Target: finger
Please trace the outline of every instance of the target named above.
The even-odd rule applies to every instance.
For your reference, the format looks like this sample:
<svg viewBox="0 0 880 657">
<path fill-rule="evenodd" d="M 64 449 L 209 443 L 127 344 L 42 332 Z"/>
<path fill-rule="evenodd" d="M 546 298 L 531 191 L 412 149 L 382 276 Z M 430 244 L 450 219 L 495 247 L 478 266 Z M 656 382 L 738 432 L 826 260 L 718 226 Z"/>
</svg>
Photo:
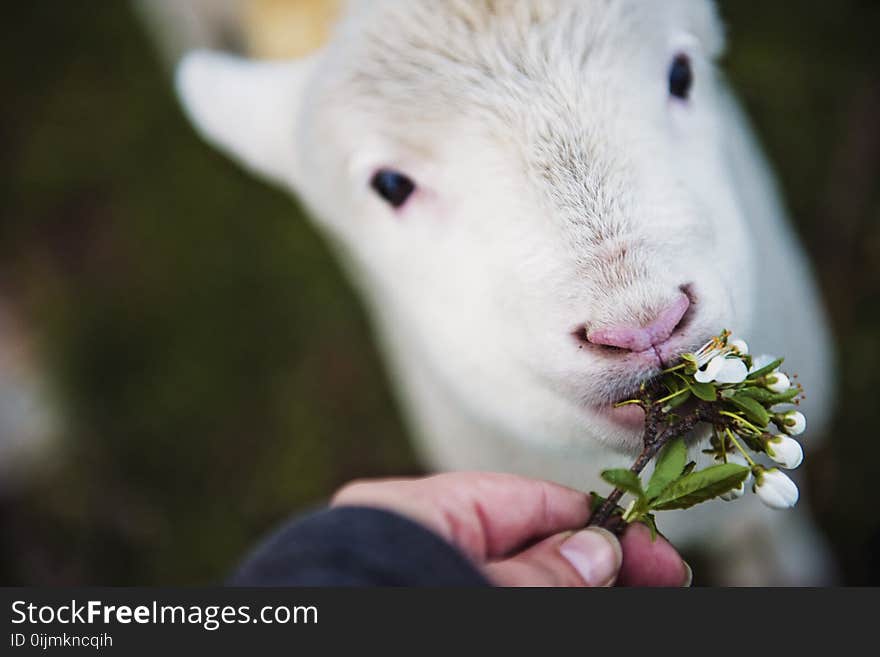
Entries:
<svg viewBox="0 0 880 657">
<path fill-rule="evenodd" d="M 641 523 L 633 523 L 626 531 L 621 540 L 623 551 L 623 562 L 617 584 L 624 586 L 674 587 L 691 586 L 692 574 L 690 568 L 670 543 L 660 535 L 653 541 L 649 529 Z"/>
<path fill-rule="evenodd" d="M 484 570 L 491 581 L 501 586 L 605 587 L 613 585 L 617 577 L 623 558 L 622 548 L 616 537 L 605 529 L 590 528 L 573 534 L 567 533 L 550 537 L 508 559 L 487 565 Z"/>
<path fill-rule="evenodd" d="M 333 499 L 332 505 L 370 506 L 392 510 L 407 516 L 438 533 L 478 562 L 504 556 L 527 543 L 566 530 L 579 529 L 585 525 L 590 515 L 589 495 L 552 483 L 499 473 L 447 473 L 422 479 L 392 480 L 354 483 L 343 488 Z"/>
</svg>

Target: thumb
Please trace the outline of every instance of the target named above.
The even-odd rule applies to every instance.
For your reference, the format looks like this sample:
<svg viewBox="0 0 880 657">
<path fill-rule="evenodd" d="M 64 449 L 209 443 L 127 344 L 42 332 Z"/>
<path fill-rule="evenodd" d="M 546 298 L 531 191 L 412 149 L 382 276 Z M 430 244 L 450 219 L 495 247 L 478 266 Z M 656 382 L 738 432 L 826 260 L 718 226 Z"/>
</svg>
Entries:
<svg viewBox="0 0 880 657">
<path fill-rule="evenodd" d="M 495 584 L 502 586 L 541 586 L 604 587 L 613 585 L 622 564 L 622 549 L 616 537 L 605 529 L 592 527 L 575 533 L 568 532 L 552 536 L 505 560 L 489 564 L 484 568 L 488 576 Z"/>
</svg>

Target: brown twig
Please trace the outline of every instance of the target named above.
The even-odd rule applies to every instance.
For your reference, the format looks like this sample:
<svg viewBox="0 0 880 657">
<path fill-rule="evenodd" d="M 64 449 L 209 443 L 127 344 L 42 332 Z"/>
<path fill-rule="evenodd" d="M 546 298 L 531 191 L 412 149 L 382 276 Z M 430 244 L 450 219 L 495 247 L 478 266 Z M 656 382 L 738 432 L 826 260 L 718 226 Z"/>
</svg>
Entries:
<svg viewBox="0 0 880 657">
<path fill-rule="evenodd" d="M 639 476 L 647 465 L 668 442 L 674 438 L 685 435 L 701 422 L 709 422 L 718 423 L 720 419 L 713 411 L 711 404 L 704 402 L 698 403 L 691 412 L 674 423 L 663 427 L 664 420 L 668 417 L 654 401 L 655 397 L 652 390 L 644 390 L 640 403 L 646 414 L 643 449 L 629 470 Z M 619 508 L 618 503 L 625 492 L 616 487 L 590 518 L 589 526 L 597 526 L 605 528 L 620 535 L 626 527 L 617 512 Z"/>
</svg>

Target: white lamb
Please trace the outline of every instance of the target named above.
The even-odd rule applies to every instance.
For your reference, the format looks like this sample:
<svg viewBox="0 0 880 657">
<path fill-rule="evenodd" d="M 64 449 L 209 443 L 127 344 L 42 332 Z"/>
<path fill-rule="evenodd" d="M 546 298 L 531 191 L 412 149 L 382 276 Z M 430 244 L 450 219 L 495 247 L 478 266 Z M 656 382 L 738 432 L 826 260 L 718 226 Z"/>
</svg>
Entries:
<svg viewBox="0 0 880 657">
<path fill-rule="evenodd" d="M 301 61 L 260 63 L 208 52 L 190 53 L 179 68 L 177 88 L 199 132 L 255 172 L 297 193 L 335 246 L 367 304 L 424 461 L 436 469 L 488 469 L 526 473 L 586 489 L 607 490 L 596 478 L 602 468 L 630 463 L 641 434 L 639 417 L 610 406 L 678 356 L 728 327 L 762 351 L 783 354 L 809 392 L 805 410 L 815 435 L 830 414 L 830 337 L 809 268 L 785 218 L 773 179 L 736 101 L 714 63 L 723 48 L 723 31 L 713 2 L 701 0 L 355 0 L 326 48 Z M 725 564 L 724 579 L 732 583 L 817 583 L 832 575 L 824 546 L 802 506 L 790 514 L 766 511 L 752 498 L 735 504 L 716 503 L 660 517 L 661 529 L 679 545 L 698 541 Z"/>
</svg>

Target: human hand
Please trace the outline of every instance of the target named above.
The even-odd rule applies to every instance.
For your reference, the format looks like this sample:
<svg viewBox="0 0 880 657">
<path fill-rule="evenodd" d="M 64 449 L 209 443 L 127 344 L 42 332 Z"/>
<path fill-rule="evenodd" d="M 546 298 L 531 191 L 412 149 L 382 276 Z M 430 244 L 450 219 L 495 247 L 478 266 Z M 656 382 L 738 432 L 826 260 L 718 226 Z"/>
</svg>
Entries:
<svg viewBox="0 0 880 657">
<path fill-rule="evenodd" d="M 597 528 L 584 528 L 590 516 L 590 498 L 587 494 L 551 483 L 507 474 L 461 472 L 414 479 L 396 479 L 354 482 L 343 487 L 333 498 L 331 506 L 361 506 L 389 510 L 409 518 L 438 534 L 461 551 L 498 586 L 690 586 L 692 572 L 673 547 L 661 536 L 652 542 L 649 530 L 642 524 L 631 525 L 620 540 L 608 531 Z"/>
</svg>

